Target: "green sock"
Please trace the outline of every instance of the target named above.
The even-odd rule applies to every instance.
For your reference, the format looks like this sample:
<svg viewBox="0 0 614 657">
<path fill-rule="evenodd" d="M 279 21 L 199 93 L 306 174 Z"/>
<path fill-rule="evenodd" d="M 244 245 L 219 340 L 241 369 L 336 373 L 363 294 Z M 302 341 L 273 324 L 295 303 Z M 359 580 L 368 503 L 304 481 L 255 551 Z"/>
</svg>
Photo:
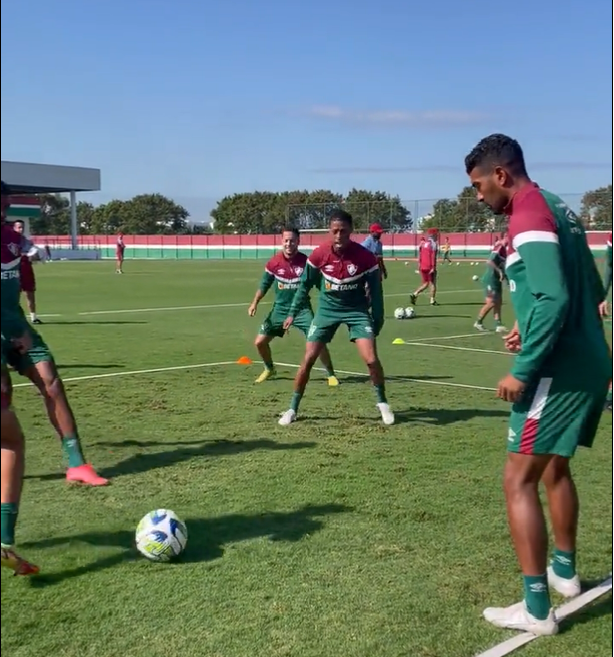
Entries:
<svg viewBox="0 0 614 657">
<path fill-rule="evenodd" d="M 476 323 L 481 325 L 483 322 L 483 318 L 478 317 L 476 321 Z"/>
<path fill-rule="evenodd" d="M 265 360 L 264 365 L 265 369 L 269 371 L 274 369 L 274 364 L 271 360 L 270 362 L 266 361 Z"/>
<path fill-rule="evenodd" d="M 0 541 L 2 545 L 11 546 L 15 543 L 15 528 L 18 516 L 18 503 L 2 503 L 0 506 Z"/>
<path fill-rule="evenodd" d="M 495 324 L 497 327 L 502 325 L 502 323 L 500 319 L 496 319 L 495 322 Z"/>
<path fill-rule="evenodd" d="M 81 448 L 79 439 L 77 435 L 70 435 L 62 438 L 62 448 L 67 459 L 69 468 L 78 467 L 85 464 L 85 460 Z"/>
<path fill-rule="evenodd" d="M 378 404 L 379 403 L 387 403 L 387 401 L 385 389 L 385 384 L 375 384 L 374 387 L 376 394 Z"/>
<path fill-rule="evenodd" d="M 299 411 L 298 410 L 303 394 L 300 392 L 295 391 L 293 394 L 290 407 L 295 413 Z"/>
<path fill-rule="evenodd" d="M 607 399 L 605 399 L 609 402 L 612 402 L 613 395 L 612 386 L 610 386 L 610 387 L 607 394 Z"/>
<path fill-rule="evenodd" d="M 567 579 L 572 579 L 576 574 L 576 557 L 575 552 L 566 552 L 555 548 L 551 563 L 554 573 L 558 576 Z"/>
<path fill-rule="evenodd" d="M 539 620 L 545 620 L 550 612 L 551 604 L 547 580 L 547 574 L 537 576 L 524 576 L 525 603 L 530 614 Z"/>
<path fill-rule="evenodd" d="M 326 372 L 328 377 L 336 377 L 334 369 L 331 364 L 331 366 L 326 368 Z"/>
</svg>

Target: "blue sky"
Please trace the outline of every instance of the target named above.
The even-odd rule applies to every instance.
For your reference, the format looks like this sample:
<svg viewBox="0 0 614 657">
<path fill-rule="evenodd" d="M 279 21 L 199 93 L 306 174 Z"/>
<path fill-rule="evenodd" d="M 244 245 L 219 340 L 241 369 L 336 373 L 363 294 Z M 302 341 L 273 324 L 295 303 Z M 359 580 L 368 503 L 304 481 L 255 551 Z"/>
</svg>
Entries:
<svg viewBox="0 0 614 657">
<path fill-rule="evenodd" d="M 576 193 L 612 182 L 612 4 L 604 0 L 519 0 L 511 4 L 433 0 L 418 3 L 400 0 L 312 0 L 308 2 L 269 0 L 103 0 L 5 0 L 1 7 L 1 159 L 101 167 L 104 191 L 91 199 L 101 201 L 146 192 L 162 192 L 185 204 L 197 220 L 222 196 L 239 191 L 317 188 L 346 191 L 352 187 L 381 189 L 410 200 L 455 196 L 465 183 L 462 158 L 480 137 L 492 132 L 507 132 L 522 141 L 532 175 L 543 186 L 562 193 Z"/>
</svg>

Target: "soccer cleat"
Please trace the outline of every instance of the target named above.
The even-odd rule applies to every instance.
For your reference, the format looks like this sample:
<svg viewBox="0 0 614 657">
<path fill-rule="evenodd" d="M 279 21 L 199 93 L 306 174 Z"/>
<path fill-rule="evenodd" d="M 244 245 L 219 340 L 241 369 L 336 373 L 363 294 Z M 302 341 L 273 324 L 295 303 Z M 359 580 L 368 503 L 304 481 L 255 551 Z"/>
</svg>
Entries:
<svg viewBox="0 0 614 657">
<path fill-rule="evenodd" d="M 289 409 L 282 414 L 278 422 L 282 426 L 288 426 L 296 420 L 297 414 L 293 409 Z"/>
<path fill-rule="evenodd" d="M 391 425 L 395 423 L 395 417 L 388 403 L 378 403 L 377 407 L 381 414 L 382 420 L 385 425 Z"/>
<path fill-rule="evenodd" d="M 85 465 L 69 468 L 66 473 L 66 481 L 69 483 L 77 483 L 92 486 L 106 486 L 110 481 L 102 477 L 97 474 L 92 465 L 88 464 L 83 464 Z"/>
<path fill-rule="evenodd" d="M 334 375 L 330 376 L 328 376 L 327 379 L 328 386 L 333 387 L 339 386 L 340 384 L 338 378 Z"/>
<path fill-rule="evenodd" d="M 38 325 L 42 325 L 43 323 L 41 319 L 37 317 L 32 320 L 32 324 Z"/>
<path fill-rule="evenodd" d="M 508 331 L 508 330 L 505 326 L 501 325 L 498 325 L 495 330 L 496 333 L 507 333 Z"/>
<path fill-rule="evenodd" d="M 476 321 L 473 326 L 476 329 L 481 332 L 488 332 L 488 328 L 487 330 L 482 323 Z"/>
<path fill-rule="evenodd" d="M 12 570 L 14 575 L 20 575 L 24 576 L 37 574 L 39 572 L 39 568 L 35 565 L 27 561 L 18 555 L 12 546 L 2 545 L 1 550 L 1 564 L 2 568 L 6 568 Z"/>
<path fill-rule="evenodd" d="M 486 620 L 497 627 L 505 629 L 510 629 L 533 634 L 537 636 L 551 636 L 558 633 L 558 623 L 553 610 L 551 609 L 547 618 L 542 620 L 536 618 L 530 614 L 524 601 L 523 601 L 505 608 L 488 608 L 484 610 L 483 615 Z"/>
<path fill-rule="evenodd" d="M 274 367 L 270 369 L 265 369 L 258 377 L 255 382 L 256 383 L 262 383 L 276 375 L 276 371 Z"/>
<path fill-rule="evenodd" d="M 410 305 L 412 306 L 416 305 L 417 299 L 417 295 L 415 294 L 410 294 Z"/>
<path fill-rule="evenodd" d="M 570 579 L 564 578 L 556 575 L 552 566 L 548 566 L 547 572 L 548 584 L 553 588 L 561 595 L 566 598 L 572 598 L 578 596 L 581 592 L 581 584 L 578 575 L 576 575 Z"/>
<path fill-rule="evenodd" d="M 431 299 L 430 301 L 430 305 L 435 306 L 439 305 L 437 301 L 435 299 Z"/>
</svg>

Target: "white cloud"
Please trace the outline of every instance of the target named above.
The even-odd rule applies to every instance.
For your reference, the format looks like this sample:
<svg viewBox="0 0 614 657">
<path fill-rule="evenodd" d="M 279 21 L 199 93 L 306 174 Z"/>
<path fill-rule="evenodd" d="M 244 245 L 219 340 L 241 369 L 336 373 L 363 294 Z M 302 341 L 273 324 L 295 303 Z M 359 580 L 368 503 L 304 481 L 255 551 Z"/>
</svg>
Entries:
<svg viewBox="0 0 614 657">
<path fill-rule="evenodd" d="M 483 112 L 452 110 L 433 110 L 417 112 L 402 110 L 375 110 L 363 111 L 348 109 L 332 105 L 317 105 L 307 109 L 307 114 L 316 118 L 352 123 L 389 126 L 427 126 L 442 127 L 466 125 L 480 123 L 490 118 L 489 114 Z"/>
</svg>

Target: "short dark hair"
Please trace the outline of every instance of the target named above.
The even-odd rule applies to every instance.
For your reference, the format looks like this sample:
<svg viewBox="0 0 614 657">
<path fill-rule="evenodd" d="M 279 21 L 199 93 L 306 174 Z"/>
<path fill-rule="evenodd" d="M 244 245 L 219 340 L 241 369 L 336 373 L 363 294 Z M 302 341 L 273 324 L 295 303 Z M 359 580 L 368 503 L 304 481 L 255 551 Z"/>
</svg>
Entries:
<svg viewBox="0 0 614 657">
<path fill-rule="evenodd" d="M 465 158 L 465 167 L 468 175 L 477 167 L 483 168 L 491 170 L 498 166 L 508 169 L 512 174 L 519 175 L 527 175 L 523 151 L 519 143 L 512 138 L 503 134 L 493 134 L 482 139 L 478 143 Z"/>
<path fill-rule="evenodd" d="M 298 239 L 300 235 L 299 229 L 293 226 L 284 226 L 282 229 L 281 233 L 290 232 Z"/>
<path fill-rule="evenodd" d="M 339 221 L 346 224 L 351 228 L 353 228 L 353 218 L 351 214 L 343 210 L 339 209 L 334 211 L 329 218 L 329 224 L 335 221 Z"/>
<path fill-rule="evenodd" d="M 20 219 L 16 219 L 11 223 L 16 224 L 20 224 L 24 226 L 25 229 L 25 224 L 24 220 Z"/>
</svg>

